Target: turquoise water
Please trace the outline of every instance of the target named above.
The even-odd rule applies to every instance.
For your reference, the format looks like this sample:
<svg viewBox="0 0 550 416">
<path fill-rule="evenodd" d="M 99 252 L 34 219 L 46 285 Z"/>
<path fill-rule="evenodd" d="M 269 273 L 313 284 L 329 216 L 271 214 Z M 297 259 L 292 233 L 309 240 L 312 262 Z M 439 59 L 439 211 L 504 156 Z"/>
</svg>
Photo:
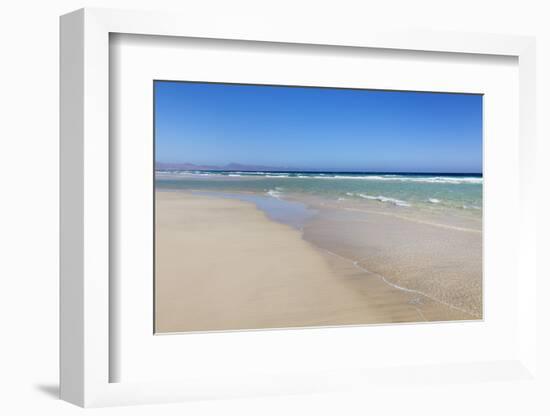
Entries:
<svg viewBox="0 0 550 416">
<path fill-rule="evenodd" d="M 337 200 L 372 201 L 381 205 L 389 205 L 405 208 L 451 208 L 481 214 L 483 180 L 481 175 L 469 174 L 415 174 L 312 172 L 246 172 L 224 171 L 165 171 L 156 171 L 156 188 L 161 189 L 173 189 L 226 192 L 242 192 L 260 194 L 278 198 L 302 194 Z"/>
</svg>

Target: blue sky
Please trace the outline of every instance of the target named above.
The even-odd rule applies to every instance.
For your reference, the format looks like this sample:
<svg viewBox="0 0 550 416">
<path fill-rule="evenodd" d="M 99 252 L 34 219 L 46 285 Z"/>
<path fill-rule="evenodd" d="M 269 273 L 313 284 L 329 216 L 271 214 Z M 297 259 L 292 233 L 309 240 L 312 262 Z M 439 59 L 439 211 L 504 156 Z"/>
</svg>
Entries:
<svg viewBox="0 0 550 416">
<path fill-rule="evenodd" d="M 251 164 L 307 170 L 433 172 L 482 172 L 482 97 L 478 95 L 425 93 L 337 89 L 155 81 L 155 135 L 156 161 L 217 165 L 232 163 Z"/>
</svg>

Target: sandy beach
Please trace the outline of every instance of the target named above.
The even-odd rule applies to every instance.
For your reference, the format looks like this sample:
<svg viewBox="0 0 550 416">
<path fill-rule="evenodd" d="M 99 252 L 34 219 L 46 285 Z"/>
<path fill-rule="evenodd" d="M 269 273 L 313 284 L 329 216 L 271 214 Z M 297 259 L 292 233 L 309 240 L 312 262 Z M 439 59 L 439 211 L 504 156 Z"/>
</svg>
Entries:
<svg viewBox="0 0 550 416">
<path fill-rule="evenodd" d="M 187 192 L 156 192 L 156 221 L 155 320 L 157 333 L 268 328 L 300 327 L 425 321 L 430 320 L 472 319 L 472 315 L 466 311 L 450 307 L 419 292 L 404 290 L 386 280 L 378 273 L 366 268 L 363 264 L 307 241 L 301 231 L 270 219 L 252 203 L 237 200 L 198 195 Z M 325 221 L 323 226 L 311 224 L 304 234 L 313 239 L 322 239 L 323 230 L 330 230 L 331 221 Z M 316 229 L 320 236 L 311 233 Z"/>
</svg>

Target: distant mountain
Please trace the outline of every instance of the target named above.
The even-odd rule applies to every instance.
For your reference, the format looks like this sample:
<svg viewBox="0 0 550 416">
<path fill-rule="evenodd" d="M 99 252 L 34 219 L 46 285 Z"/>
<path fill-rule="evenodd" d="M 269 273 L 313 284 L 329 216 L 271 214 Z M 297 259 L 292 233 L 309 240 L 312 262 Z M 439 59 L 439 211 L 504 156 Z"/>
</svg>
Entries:
<svg viewBox="0 0 550 416">
<path fill-rule="evenodd" d="M 157 162 L 155 165 L 155 169 L 160 170 L 188 170 L 192 171 L 194 170 L 199 171 L 203 170 L 218 171 L 289 171 L 293 169 L 259 165 L 250 165 L 235 163 L 230 163 L 223 166 L 205 165 L 198 165 L 191 163 L 171 163 Z"/>
<path fill-rule="evenodd" d="M 202 165 L 198 165 L 190 163 L 170 163 L 156 162 L 155 169 L 160 170 L 219 170 L 217 166 Z"/>
</svg>

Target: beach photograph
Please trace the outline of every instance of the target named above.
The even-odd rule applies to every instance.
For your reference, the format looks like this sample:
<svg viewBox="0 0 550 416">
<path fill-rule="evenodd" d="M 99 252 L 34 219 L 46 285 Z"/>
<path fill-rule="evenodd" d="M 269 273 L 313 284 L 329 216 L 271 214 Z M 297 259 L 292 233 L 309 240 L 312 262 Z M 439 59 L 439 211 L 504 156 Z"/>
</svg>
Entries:
<svg viewBox="0 0 550 416">
<path fill-rule="evenodd" d="M 362 89 L 171 81 L 154 81 L 154 325 L 156 335 L 204 331 L 223 331 L 483 320 L 483 96 L 478 94 L 372 90 Z"/>
</svg>

